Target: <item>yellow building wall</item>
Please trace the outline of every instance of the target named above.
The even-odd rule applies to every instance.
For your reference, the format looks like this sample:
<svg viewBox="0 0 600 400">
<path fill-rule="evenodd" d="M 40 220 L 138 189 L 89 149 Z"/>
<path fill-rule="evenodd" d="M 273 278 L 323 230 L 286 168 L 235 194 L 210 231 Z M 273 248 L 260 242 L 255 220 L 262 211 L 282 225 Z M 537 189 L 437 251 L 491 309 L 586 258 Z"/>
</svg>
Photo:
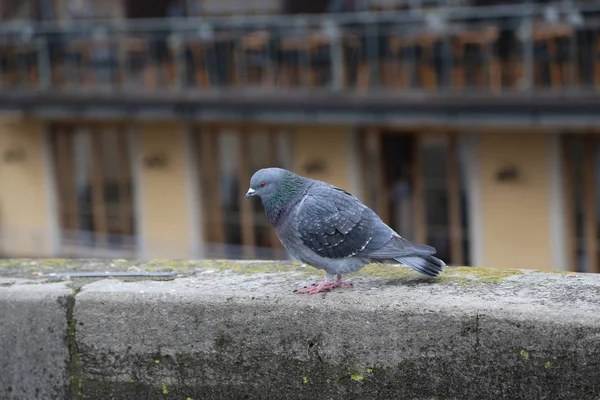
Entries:
<svg viewBox="0 0 600 400">
<path fill-rule="evenodd" d="M 547 134 L 520 133 L 484 133 L 479 139 L 479 173 L 481 196 L 481 221 L 471 223 L 481 223 L 483 234 L 483 266 L 495 268 L 550 269 L 552 265 L 552 252 L 549 233 L 551 213 L 551 178 L 550 159 L 551 155 L 550 138 Z M 520 177 L 518 181 L 504 183 L 496 181 L 495 175 L 498 169 L 508 165 L 514 165 L 520 170 Z"/>
<path fill-rule="evenodd" d="M 157 122 L 152 123 L 143 123 L 138 126 L 139 166 L 141 208 L 138 215 L 142 220 L 141 227 L 143 231 L 139 232 L 145 245 L 145 257 L 150 258 L 191 258 L 193 249 L 192 224 L 200 223 L 191 218 L 189 198 L 189 191 L 193 189 L 189 186 L 188 149 L 185 142 L 185 126 L 179 123 Z M 167 162 L 166 166 L 158 168 L 149 168 L 143 161 L 148 157 L 152 157 L 157 155 L 164 156 Z"/>
<path fill-rule="evenodd" d="M 351 190 L 352 185 L 351 178 L 350 162 L 352 157 L 350 150 L 350 132 L 348 127 L 308 126 L 294 128 L 292 139 L 293 172 L 314 179 L 321 180 L 346 190 Z M 323 166 L 322 170 L 312 172 L 306 168 L 312 166 Z"/>
<path fill-rule="evenodd" d="M 49 207 L 46 188 L 45 151 L 45 140 L 44 125 L 42 121 L 16 118 L 0 118 L 0 254 L 7 256 L 52 256 L 51 211 Z M 6 153 L 13 151 L 22 154 L 22 159 L 10 162 L 5 159 Z"/>
</svg>

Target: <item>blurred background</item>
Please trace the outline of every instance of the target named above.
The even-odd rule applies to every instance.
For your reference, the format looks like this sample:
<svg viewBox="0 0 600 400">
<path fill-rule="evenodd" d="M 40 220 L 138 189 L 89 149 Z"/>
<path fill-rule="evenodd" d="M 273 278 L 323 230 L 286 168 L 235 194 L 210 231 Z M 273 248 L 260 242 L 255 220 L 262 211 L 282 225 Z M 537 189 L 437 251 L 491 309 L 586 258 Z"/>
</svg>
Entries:
<svg viewBox="0 0 600 400">
<path fill-rule="evenodd" d="M 280 166 L 309 177 L 325 180 L 356 195 L 403 236 L 435 246 L 448 264 L 599 272 L 598 243 L 600 220 L 600 1 L 396 0 L 0 0 L 0 257 L 219 258 L 288 259 L 257 202 L 243 200 L 252 172 L 266 166 Z"/>
</svg>

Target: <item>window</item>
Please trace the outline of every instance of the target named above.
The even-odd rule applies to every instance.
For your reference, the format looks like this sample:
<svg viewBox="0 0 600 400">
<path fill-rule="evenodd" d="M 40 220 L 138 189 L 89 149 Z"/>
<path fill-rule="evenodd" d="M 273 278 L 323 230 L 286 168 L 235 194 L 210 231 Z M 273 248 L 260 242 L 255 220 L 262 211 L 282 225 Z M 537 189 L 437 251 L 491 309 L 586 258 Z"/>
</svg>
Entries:
<svg viewBox="0 0 600 400">
<path fill-rule="evenodd" d="M 437 249 L 437 255 L 445 261 L 455 265 L 466 265 L 470 264 L 468 240 L 468 227 L 466 203 L 465 170 L 458 155 L 458 137 L 450 134 L 430 135 L 368 129 L 361 137 L 363 150 L 365 202 L 379 214 L 382 219 L 402 236 L 410 240 L 431 245 Z"/>
<path fill-rule="evenodd" d="M 563 137 L 563 164 L 564 172 L 567 241 L 570 269 L 577 272 L 600 272 L 598 245 L 600 222 L 600 173 L 600 136 L 586 135 L 570 135 Z"/>
<path fill-rule="evenodd" d="M 287 148 L 286 134 L 276 130 L 266 130 L 262 132 L 249 132 L 238 130 L 218 130 L 214 128 L 198 128 L 194 136 L 196 148 L 198 175 L 201 199 L 201 211 L 205 241 L 205 256 L 212 258 L 234 258 L 287 259 L 287 252 L 283 249 L 258 200 L 246 200 L 244 196 L 249 186 L 250 177 L 258 169 L 271 166 L 288 168 L 289 157 L 285 156 Z"/>
<path fill-rule="evenodd" d="M 85 126 L 56 124 L 51 127 L 51 143 L 54 162 L 55 184 L 57 191 L 57 202 L 61 233 L 61 252 L 66 256 L 131 257 L 135 255 L 135 225 L 133 209 L 133 196 L 129 134 L 123 126 Z"/>
</svg>

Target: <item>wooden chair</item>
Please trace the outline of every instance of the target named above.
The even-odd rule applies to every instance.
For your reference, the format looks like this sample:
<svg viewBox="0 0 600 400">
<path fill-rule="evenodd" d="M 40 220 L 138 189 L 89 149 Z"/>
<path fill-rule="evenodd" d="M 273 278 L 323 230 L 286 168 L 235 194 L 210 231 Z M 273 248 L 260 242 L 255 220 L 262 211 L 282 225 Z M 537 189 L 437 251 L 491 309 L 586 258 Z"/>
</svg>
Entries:
<svg viewBox="0 0 600 400">
<path fill-rule="evenodd" d="M 442 43 L 443 39 L 443 34 L 436 32 L 429 32 L 416 35 L 413 39 L 413 43 L 421 49 L 422 53 L 420 60 L 417 64 L 418 66 L 417 72 L 422 86 L 428 91 L 434 91 L 438 89 L 438 78 L 435 63 L 435 46 Z"/>
<path fill-rule="evenodd" d="M 126 67 L 122 60 L 119 60 L 120 40 L 113 37 L 107 36 L 98 38 L 88 38 L 76 39 L 68 43 L 66 47 L 67 57 L 76 59 L 76 66 L 70 65 L 75 68 L 75 74 L 71 75 L 73 71 L 66 71 L 69 76 L 65 76 L 64 69 L 60 68 L 54 78 L 63 84 L 67 83 L 89 87 L 112 86 L 118 83 L 123 83 L 123 69 Z M 67 64 L 73 64 L 70 60 Z"/>
<path fill-rule="evenodd" d="M 435 58 L 435 46 L 442 43 L 443 35 L 435 31 L 422 31 L 415 33 L 393 34 L 389 36 L 384 54 L 380 54 L 378 60 L 378 71 L 383 87 L 398 89 L 409 89 L 415 80 L 423 88 L 427 90 L 436 90 L 438 86 Z M 370 85 L 370 80 L 373 70 L 373 61 L 367 56 L 358 68 L 357 87 L 362 90 Z"/>
<path fill-rule="evenodd" d="M 472 76 L 474 75 L 476 79 L 476 87 L 481 88 L 487 85 L 495 92 L 499 91 L 501 87 L 501 73 L 499 61 L 494 51 L 494 44 L 498 41 L 499 35 L 499 30 L 495 27 L 488 27 L 482 30 L 466 30 L 458 32 L 453 38 L 453 63 L 452 84 L 454 89 L 463 89 L 465 84 L 465 79 L 467 75 Z"/>
<path fill-rule="evenodd" d="M 121 86 L 126 87 L 143 87 L 152 88 L 156 87 L 157 81 L 157 73 L 156 68 L 151 62 L 149 55 L 149 45 L 147 40 L 141 37 L 131 36 L 126 36 L 119 39 L 119 75 L 118 79 Z M 140 70 L 142 77 L 141 81 L 135 77 Z"/>
<path fill-rule="evenodd" d="M 208 88 L 210 85 L 209 75 L 207 66 L 205 49 L 203 40 L 198 39 L 190 39 L 185 42 L 185 48 L 189 49 L 191 54 L 192 68 L 192 73 L 194 77 L 194 83 L 197 87 Z"/>
<path fill-rule="evenodd" d="M 65 41 L 61 47 L 62 52 L 59 58 L 53 61 L 52 71 L 53 69 L 52 77 L 54 84 L 61 86 L 79 86 L 85 82 L 84 77 L 84 66 L 88 58 L 90 44 L 88 39 L 75 39 Z"/>
<path fill-rule="evenodd" d="M 305 33 L 282 39 L 279 44 L 279 50 L 281 55 L 280 72 L 277 83 L 285 87 L 295 83 L 308 88 L 332 84 L 336 76 L 340 76 L 342 89 L 347 87 L 349 83 L 346 56 L 349 49 L 353 49 L 359 46 L 358 39 L 353 34 L 342 34 L 338 41 L 342 51 L 338 53 L 331 51 L 335 44 L 333 38 L 321 30 L 317 29 Z M 337 65 L 337 69 L 333 71 L 333 65 Z M 334 57 L 342 57 L 335 61 Z"/>
<path fill-rule="evenodd" d="M 196 86 L 206 88 L 213 86 L 213 82 L 217 81 L 217 84 L 234 85 L 238 82 L 235 71 L 235 53 L 231 34 L 224 32 L 207 38 L 190 38 L 185 40 L 184 45 L 191 53 L 193 74 Z M 219 60 L 219 54 L 224 52 L 225 60 Z"/>
<path fill-rule="evenodd" d="M 534 27 L 532 37 L 534 42 L 534 46 L 538 48 L 544 46 L 547 52 L 548 59 L 544 61 L 543 57 L 536 57 L 534 65 L 534 74 L 536 86 L 543 86 L 542 72 L 544 65 L 548 65 L 550 72 L 550 86 L 555 89 L 565 86 L 570 82 L 569 73 L 572 61 L 561 52 L 560 45 L 568 41 L 573 33 L 572 27 L 565 25 L 540 25 Z"/>
<path fill-rule="evenodd" d="M 533 69 L 533 83 L 535 87 L 543 87 L 549 85 L 552 89 L 557 89 L 569 83 L 569 73 L 573 60 L 563 57 L 564 55 L 559 46 L 567 42 L 573 33 L 573 29 L 569 25 L 540 23 L 533 26 L 531 41 L 533 41 L 534 52 Z M 520 58 L 516 68 L 516 79 L 521 80 L 524 76 L 525 69 L 524 60 Z M 545 82 L 544 77 L 546 70 L 549 70 L 549 80 Z"/>
<path fill-rule="evenodd" d="M 279 73 L 277 77 L 276 84 L 283 87 L 296 86 L 301 86 L 312 87 L 312 76 L 310 70 L 310 65 L 308 53 L 309 47 L 307 38 L 300 35 L 293 36 L 281 38 L 279 42 L 278 48 L 280 55 Z"/>
<path fill-rule="evenodd" d="M 18 70 L 16 64 L 16 54 L 14 45 L 7 44 L 0 47 L 0 62 L 2 63 L 1 76 L 1 80 L 2 86 L 15 86 L 18 82 Z"/>
<path fill-rule="evenodd" d="M 332 72 L 332 63 L 334 63 L 332 56 L 332 49 L 333 43 L 330 37 L 320 31 L 316 31 L 309 35 L 307 39 L 309 70 L 309 87 L 312 88 L 317 86 L 321 86 L 327 82 L 332 82 L 334 78 Z M 345 73 L 342 72 L 343 76 L 342 81 L 345 82 Z"/>
<path fill-rule="evenodd" d="M 356 79 L 355 84 L 358 91 L 363 92 L 369 88 L 372 84 L 372 79 L 376 73 L 378 83 L 380 87 L 397 87 L 405 81 L 406 73 L 407 69 L 400 67 L 406 55 L 404 51 L 406 45 L 405 36 L 399 36 L 384 34 L 381 30 L 376 38 L 365 35 L 360 36 L 356 35 L 351 36 L 348 45 L 359 60 L 356 70 Z M 374 49 L 370 46 L 376 46 L 376 54 L 370 51 Z"/>
<path fill-rule="evenodd" d="M 389 47 L 392 58 L 390 69 L 397 71 L 396 75 L 388 73 L 396 87 L 402 87 L 407 88 L 411 85 L 411 81 L 413 77 L 417 78 L 420 86 L 429 91 L 437 90 L 438 86 L 438 80 L 435 63 L 435 46 L 442 43 L 443 37 L 441 33 L 434 31 L 427 31 L 417 33 L 391 37 Z M 399 62 L 405 63 L 404 68 L 397 68 Z M 413 63 L 414 68 L 410 68 L 406 65 L 409 61 Z M 420 55 L 416 52 L 420 49 Z"/>
<path fill-rule="evenodd" d="M 235 66 L 236 82 L 255 83 L 266 86 L 271 86 L 275 84 L 275 71 L 274 58 L 271 52 L 272 35 L 267 31 L 262 30 L 249 33 L 240 39 L 238 50 L 235 53 L 234 68 Z"/>
<path fill-rule="evenodd" d="M 91 48 L 93 44 L 90 38 L 85 38 L 83 39 L 76 39 L 69 42 L 67 46 L 67 50 L 69 59 L 67 62 L 69 70 L 66 73 L 70 76 L 66 77 L 66 82 L 64 82 L 77 86 L 82 84 L 85 86 L 89 86 L 94 83 L 93 71 L 89 68 L 91 63 Z"/>
<path fill-rule="evenodd" d="M 156 43 L 151 43 L 151 38 L 140 36 L 128 36 L 120 39 L 119 60 L 120 58 L 120 81 L 123 86 L 130 86 L 143 87 L 149 89 L 155 89 L 162 83 L 160 78 L 163 77 L 162 81 L 166 84 L 174 80 L 175 70 L 173 63 L 173 59 L 169 57 L 169 53 L 168 44 L 165 43 L 165 51 L 163 55 L 164 60 L 154 59 L 152 56 L 151 46 L 158 44 Z M 142 74 L 142 79 L 140 83 L 131 72 L 135 73 L 139 70 Z M 154 55 L 159 56 L 156 52 Z"/>
<path fill-rule="evenodd" d="M 119 44 L 113 37 L 105 36 L 107 37 L 94 38 L 91 44 L 92 47 L 90 52 L 88 72 L 89 76 L 86 80 L 96 86 L 104 85 L 111 86 L 116 85 L 119 70 L 118 59 L 118 52 Z"/>
<path fill-rule="evenodd" d="M 37 49 L 35 43 L 31 42 L 26 43 L 22 43 L 17 46 L 16 51 L 17 55 L 19 59 L 25 62 L 25 65 L 19 65 L 19 69 L 23 75 L 25 82 L 22 82 L 22 78 L 18 80 L 22 83 L 25 83 L 26 85 L 31 87 L 37 84 L 39 78 L 39 74 L 37 60 Z"/>
<path fill-rule="evenodd" d="M 369 46 L 371 45 L 368 38 L 363 37 L 362 40 L 356 40 L 357 44 L 355 46 L 360 59 L 356 73 L 356 80 L 355 84 L 356 88 L 359 92 L 365 92 L 371 85 L 371 79 L 374 73 L 378 73 L 380 77 L 384 77 L 386 69 L 386 67 L 390 67 L 384 60 L 384 55 L 379 54 L 376 60 L 372 59 L 369 53 Z M 377 45 L 380 49 L 380 38 L 377 38 Z"/>
<path fill-rule="evenodd" d="M 384 63 L 384 82 L 387 87 L 391 87 L 397 89 L 406 89 L 410 88 L 411 83 L 415 70 L 414 66 L 415 60 L 410 48 L 410 42 L 405 36 L 391 36 L 389 42 L 389 56 Z"/>
<path fill-rule="evenodd" d="M 2 45 L 0 48 L 0 75 L 0 83 L 4 86 L 20 86 L 18 85 L 33 86 L 37 84 L 39 75 L 37 64 L 37 49 L 34 42 L 24 42 L 16 43 L 12 42 Z"/>
</svg>

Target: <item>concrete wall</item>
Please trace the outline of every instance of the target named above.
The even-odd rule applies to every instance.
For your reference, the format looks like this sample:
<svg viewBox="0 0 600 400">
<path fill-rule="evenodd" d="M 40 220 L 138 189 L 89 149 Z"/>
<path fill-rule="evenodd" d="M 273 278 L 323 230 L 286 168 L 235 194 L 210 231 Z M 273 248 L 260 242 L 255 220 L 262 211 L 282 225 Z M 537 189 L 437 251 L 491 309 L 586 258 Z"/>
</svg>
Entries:
<svg viewBox="0 0 600 400">
<path fill-rule="evenodd" d="M 352 186 L 352 172 L 349 167 L 351 155 L 349 143 L 351 135 L 349 127 L 307 126 L 294 127 L 292 138 L 293 170 L 297 173 L 316 179 L 322 180 L 349 191 Z M 322 164 L 324 168 L 317 172 L 311 172 L 306 169 L 306 165 Z"/>
<path fill-rule="evenodd" d="M 184 258 L 193 256 L 193 224 L 199 224 L 191 216 L 190 193 L 191 189 L 188 153 L 185 128 L 182 123 L 165 123 L 140 124 L 137 128 L 137 160 L 136 164 L 139 190 L 138 215 L 141 220 L 139 233 L 142 237 L 143 245 L 143 258 Z M 151 168 L 145 165 L 144 159 L 157 155 L 165 157 L 166 166 L 158 168 Z"/>
<path fill-rule="evenodd" d="M 63 283 L 50 283 L 43 285 L 31 285 L 26 289 L 21 285 L 12 285 L 13 280 L 0 277 L 0 312 L 2 319 L 0 326 L 0 398 L 10 400 L 30 399 L 32 400 L 73 398 L 67 395 L 70 378 L 70 348 L 68 340 L 69 334 L 68 312 L 73 303 L 67 299 L 74 292 Z"/>
<path fill-rule="evenodd" d="M 0 121 L 0 254 L 36 256 L 52 254 L 51 225 L 52 211 L 49 205 L 47 163 L 44 125 L 41 121 L 25 119 L 2 117 Z M 5 157 L 7 152 L 13 151 L 22 154 L 23 158 L 8 162 Z"/>
<path fill-rule="evenodd" d="M 5 399 L 225 399 L 497 399 L 597 399 L 600 393 L 600 275 L 448 267 L 438 279 L 425 278 L 410 269 L 387 266 L 371 266 L 347 277 L 354 286 L 316 295 L 300 295 L 292 292 L 321 278 L 314 268 L 303 268 L 297 263 L 176 262 L 131 263 L 120 260 L 94 261 L 78 260 L 65 264 L 59 260 L 0 260 L 0 398 Z M 35 281 L 19 281 L 18 276 L 31 276 L 31 272 L 124 272 L 133 267 L 141 270 L 176 271 L 180 276 L 168 281 L 146 275 L 141 282 L 120 278 L 52 283 L 42 276 Z"/>
<path fill-rule="evenodd" d="M 482 134 L 478 140 L 478 164 L 481 168 L 478 172 L 480 193 L 483 254 L 483 265 L 495 268 L 509 266 L 515 268 L 551 268 L 553 255 L 549 232 L 551 221 L 552 172 L 550 168 L 551 146 L 551 139 L 548 135 L 531 133 L 512 132 Z M 514 182 L 498 182 L 495 177 L 497 170 L 508 165 L 514 165 L 519 169 L 520 179 Z"/>
</svg>

